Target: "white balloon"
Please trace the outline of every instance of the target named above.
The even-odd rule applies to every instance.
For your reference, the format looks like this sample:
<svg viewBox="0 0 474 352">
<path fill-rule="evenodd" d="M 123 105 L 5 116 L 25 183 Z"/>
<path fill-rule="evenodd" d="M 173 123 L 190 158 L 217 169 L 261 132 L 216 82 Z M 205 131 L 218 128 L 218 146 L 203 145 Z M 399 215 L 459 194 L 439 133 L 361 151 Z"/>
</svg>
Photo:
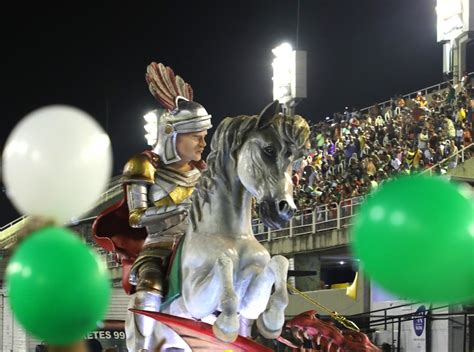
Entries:
<svg viewBox="0 0 474 352">
<path fill-rule="evenodd" d="M 20 121 L 8 137 L 3 153 L 3 178 L 9 198 L 20 213 L 50 218 L 60 223 L 72 221 L 90 210 L 99 196 L 104 190 L 110 178 L 112 169 L 112 156 L 110 139 L 107 134 L 95 120 L 85 112 L 73 107 L 61 105 L 45 106 L 32 112 Z"/>
</svg>

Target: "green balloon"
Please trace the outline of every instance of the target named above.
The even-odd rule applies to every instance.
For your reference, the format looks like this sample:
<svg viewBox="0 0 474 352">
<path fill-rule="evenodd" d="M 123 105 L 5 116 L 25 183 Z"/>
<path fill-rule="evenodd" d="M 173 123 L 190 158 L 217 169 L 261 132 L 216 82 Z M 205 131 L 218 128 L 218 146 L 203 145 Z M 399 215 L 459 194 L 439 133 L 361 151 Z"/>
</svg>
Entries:
<svg viewBox="0 0 474 352">
<path fill-rule="evenodd" d="M 49 227 L 40 230 L 32 234 L 21 243 L 14 253 L 7 267 L 6 274 L 6 287 L 12 312 L 19 323 L 32 335 L 46 342 L 57 345 L 64 345 L 81 340 L 87 333 L 95 329 L 97 325 L 104 317 L 107 310 L 111 292 L 109 276 L 106 266 L 93 251 L 72 232 L 64 228 Z"/>
<path fill-rule="evenodd" d="M 463 193 L 459 186 L 444 179 L 436 177 L 427 177 L 413 176 L 400 178 L 382 185 L 361 207 L 353 227 L 352 242 L 354 255 L 361 260 L 363 269 L 371 279 L 387 290 L 403 298 L 428 302 L 457 303 L 474 301 L 474 206 L 472 196 Z"/>
</svg>

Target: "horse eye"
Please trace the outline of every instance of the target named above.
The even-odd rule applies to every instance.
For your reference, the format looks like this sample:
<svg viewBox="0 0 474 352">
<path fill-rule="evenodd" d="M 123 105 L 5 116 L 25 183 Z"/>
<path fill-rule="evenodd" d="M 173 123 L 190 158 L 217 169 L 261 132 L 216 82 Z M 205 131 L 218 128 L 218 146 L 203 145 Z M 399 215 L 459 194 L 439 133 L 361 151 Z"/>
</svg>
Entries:
<svg viewBox="0 0 474 352">
<path fill-rule="evenodd" d="M 276 153 L 275 149 L 271 146 L 268 146 L 264 148 L 264 152 L 269 156 L 273 157 L 277 154 Z"/>
</svg>

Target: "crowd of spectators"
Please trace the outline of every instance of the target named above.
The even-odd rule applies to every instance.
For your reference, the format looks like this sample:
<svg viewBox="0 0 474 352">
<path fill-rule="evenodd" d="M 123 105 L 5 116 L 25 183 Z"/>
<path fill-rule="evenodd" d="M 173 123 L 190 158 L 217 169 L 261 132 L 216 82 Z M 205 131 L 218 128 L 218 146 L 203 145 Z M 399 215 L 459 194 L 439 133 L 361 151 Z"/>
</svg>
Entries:
<svg viewBox="0 0 474 352">
<path fill-rule="evenodd" d="M 455 168 L 460 161 L 459 151 L 473 143 L 474 100 L 470 77 L 466 74 L 457 88 L 448 82 L 446 89 L 432 93 L 426 97 L 420 91 L 413 100 L 397 96 L 392 98 L 389 106 L 383 107 L 376 104 L 362 112 L 346 108 L 344 113 L 336 113 L 333 118 L 312 125 L 311 148 L 305 157 L 295 162 L 292 175 L 295 188 L 295 201 L 299 209 L 311 208 L 317 205 L 335 203 L 369 193 L 386 180 L 401 174 L 419 173 L 431 168 L 433 173 L 444 174 L 451 168 Z M 463 151 L 464 159 L 470 158 L 472 152 L 470 148 Z"/>
</svg>

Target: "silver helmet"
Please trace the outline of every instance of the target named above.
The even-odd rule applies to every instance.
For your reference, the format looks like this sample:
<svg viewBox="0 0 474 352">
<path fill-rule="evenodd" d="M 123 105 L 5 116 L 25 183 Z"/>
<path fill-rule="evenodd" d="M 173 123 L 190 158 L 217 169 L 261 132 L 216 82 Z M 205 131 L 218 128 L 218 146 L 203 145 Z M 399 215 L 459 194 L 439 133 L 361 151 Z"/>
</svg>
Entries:
<svg viewBox="0 0 474 352">
<path fill-rule="evenodd" d="M 154 111 L 154 116 L 156 116 L 156 122 L 151 124 L 156 126 L 156 137 L 148 141 L 153 147 L 153 151 L 159 156 L 161 161 L 165 164 L 176 162 L 181 160 L 176 148 L 176 139 L 178 133 L 200 132 L 212 128 L 211 120 L 211 116 L 202 105 L 194 101 L 190 101 L 184 97 L 178 96 L 175 101 L 176 107 L 174 110 L 159 109 Z M 153 135 L 155 131 L 149 131 L 149 134 Z"/>
</svg>

